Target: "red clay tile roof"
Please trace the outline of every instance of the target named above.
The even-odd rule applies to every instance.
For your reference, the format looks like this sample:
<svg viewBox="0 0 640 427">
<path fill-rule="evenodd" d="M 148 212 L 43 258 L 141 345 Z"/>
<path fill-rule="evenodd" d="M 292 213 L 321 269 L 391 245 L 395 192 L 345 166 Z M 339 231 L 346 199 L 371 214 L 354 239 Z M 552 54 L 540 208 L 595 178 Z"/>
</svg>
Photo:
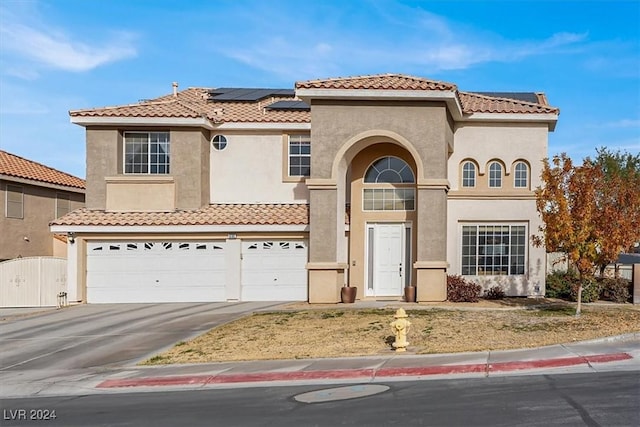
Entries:
<svg viewBox="0 0 640 427">
<path fill-rule="evenodd" d="M 196 210 L 165 212 L 108 212 L 83 208 L 75 210 L 64 216 L 53 221 L 51 225 L 113 226 L 173 226 L 196 225 L 307 225 L 309 221 L 309 208 L 307 204 L 214 204 Z"/>
<path fill-rule="evenodd" d="M 344 77 L 296 82 L 295 89 L 365 89 L 388 90 L 423 90 L 454 91 L 457 89 L 456 85 L 449 83 L 400 74 L 382 74 L 378 75 L 369 75 L 348 77 Z"/>
<path fill-rule="evenodd" d="M 171 94 L 129 105 L 69 111 L 72 117 L 95 117 L 196 118 L 205 117 L 215 123 L 310 123 L 310 112 L 302 110 L 281 110 L 264 108 L 278 101 L 285 100 L 290 101 L 298 98 L 282 96 L 274 96 L 256 101 L 236 101 L 208 100 L 210 88 L 189 88 L 175 94 Z M 347 77 L 297 82 L 296 89 L 351 89 L 449 91 L 455 92 L 460 100 L 464 114 L 482 113 L 525 113 L 529 114 L 558 113 L 558 109 L 548 105 L 545 94 L 538 94 L 539 103 L 529 103 L 519 100 L 493 97 L 470 92 L 459 92 L 455 84 L 398 74 L 382 74 L 378 75 Z"/>
<path fill-rule="evenodd" d="M 183 91 L 178 92 L 176 97 L 172 94 L 163 96 L 156 99 L 129 105 L 70 111 L 71 117 L 164 117 L 193 118 L 206 117 L 215 123 L 231 122 L 270 123 L 307 123 L 311 120 L 309 111 L 303 111 L 267 110 L 265 107 L 279 100 L 293 100 L 293 98 L 281 97 L 272 97 L 268 99 L 253 102 L 221 101 L 207 101 L 209 88 L 189 88 Z"/>
<path fill-rule="evenodd" d="M 532 113 L 546 113 L 559 114 L 559 109 L 546 105 L 546 98 L 543 94 L 538 94 L 538 98 L 542 102 L 538 104 L 507 98 L 500 98 L 487 96 L 474 93 L 459 92 L 459 95 L 464 113 Z"/>
<path fill-rule="evenodd" d="M 0 149 L 0 174 L 52 184 L 83 189 L 85 189 L 85 181 L 72 175 L 57 170 L 39 163 L 14 155 Z"/>
</svg>

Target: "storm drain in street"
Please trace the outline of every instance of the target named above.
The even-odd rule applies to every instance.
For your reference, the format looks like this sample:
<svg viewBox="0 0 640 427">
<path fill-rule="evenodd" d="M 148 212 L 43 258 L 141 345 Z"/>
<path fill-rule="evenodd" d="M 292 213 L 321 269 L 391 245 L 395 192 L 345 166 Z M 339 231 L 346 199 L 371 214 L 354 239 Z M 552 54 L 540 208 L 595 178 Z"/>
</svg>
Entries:
<svg viewBox="0 0 640 427">
<path fill-rule="evenodd" d="M 318 403 L 343 400 L 365 397 L 381 393 L 387 391 L 390 387 L 383 385 L 368 384 L 366 385 L 355 385 L 319 390 L 305 393 L 294 396 L 294 400 L 304 403 Z"/>
</svg>

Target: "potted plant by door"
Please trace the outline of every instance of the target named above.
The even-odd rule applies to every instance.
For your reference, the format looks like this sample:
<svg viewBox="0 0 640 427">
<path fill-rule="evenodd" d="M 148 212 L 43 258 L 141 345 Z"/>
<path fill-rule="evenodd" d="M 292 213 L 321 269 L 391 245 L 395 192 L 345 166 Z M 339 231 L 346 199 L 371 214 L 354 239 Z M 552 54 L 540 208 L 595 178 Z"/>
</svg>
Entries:
<svg viewBox="0 0 640 427">
<path fill-rule="evenodd" d="M 416 286 L 414 285 L 409 285 L 405 286 L 404 291 L 405 302 L 416 302 Z"/>
<path fill-rule="evenodd" d="M 344 285 L 341 289 L 341 302 L 344 303 L 354 303 L 356 298 L 357 291 L 357 287 L 351 287 L 347 284 L 348 285 Z"/>
</svg>

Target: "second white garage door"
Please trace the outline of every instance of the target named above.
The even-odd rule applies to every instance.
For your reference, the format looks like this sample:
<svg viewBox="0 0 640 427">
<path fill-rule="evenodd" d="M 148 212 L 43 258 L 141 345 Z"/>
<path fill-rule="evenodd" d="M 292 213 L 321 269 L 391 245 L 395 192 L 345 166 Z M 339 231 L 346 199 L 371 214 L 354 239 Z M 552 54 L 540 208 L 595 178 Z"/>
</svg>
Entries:
<svg viewBox="0 0 640 427">
<path fill-rule="evenodd" d="M 226 301 L 225 277 L 226 273 L 224 242 L 144 241 L 128 241 L 124 242 L 87 242 L 87 303 L 148 303 L 171 302 L 205 302 Z"/>
<path fill-rule="evenodd" d="M 288 241 L 242 241 L 242 278 L 241 301 L 306 301 L 308 297 L 307 286 L 307 273 L 306 266 L 308 253 L 307 242 L 302 240 L 292 240 Z"/>
</svg>

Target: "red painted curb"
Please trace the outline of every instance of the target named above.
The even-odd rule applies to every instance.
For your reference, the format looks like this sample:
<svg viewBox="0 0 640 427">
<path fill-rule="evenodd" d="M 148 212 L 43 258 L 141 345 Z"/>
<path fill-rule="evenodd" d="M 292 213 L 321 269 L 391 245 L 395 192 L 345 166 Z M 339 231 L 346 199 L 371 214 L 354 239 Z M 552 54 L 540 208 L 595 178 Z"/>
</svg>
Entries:
<svg viewBox="0 0 640 427">
<path fill-rule="evenodd" d="M 402 376 L 421 376 L 454 374 L 502 372 L 531 369 L 570 366 L 595 363 L 605 363 L 633 359 L 628 353 L 615 353 L 529 361 L 519 361 L 482 364 L 440 365 L 441 366 L 384 368 L 378 370 L 372 369 L 337 370 L 273 372 L 236 374 L 200 375 L 118 379 L 106 380 L 96 386 L 96 388 L 115 388 L 157 386 L 172 386 L 259 382 L 280 381 L 296 381 L 322 379 L 344 379 L 397 377 Z"/>
<path fill-rule="evenodd" d="M 603 363 L 615 361 L 627 360 L 632 358 L 628 353 L 616 353 L 614 354 L 609 354 L 586 356 L 580 356 L 564 358 L 550 359 L 531 361 L 523 361 L 492 363 L 488 365 L 488 372 L 497 372 L 544 368 L 571 366 L 593 363 Z"/>
<path fill-rule="evenodd" d="M 375 375 L 377 377 L 415 376 L 438 375 L 470 373 L 481 373 L 486 371 L 486 364 L 468 364 L 464 365 L 448 365 L 425 367 L 401 368 L 384 368 L 377 371 Z"/>
</svg>

